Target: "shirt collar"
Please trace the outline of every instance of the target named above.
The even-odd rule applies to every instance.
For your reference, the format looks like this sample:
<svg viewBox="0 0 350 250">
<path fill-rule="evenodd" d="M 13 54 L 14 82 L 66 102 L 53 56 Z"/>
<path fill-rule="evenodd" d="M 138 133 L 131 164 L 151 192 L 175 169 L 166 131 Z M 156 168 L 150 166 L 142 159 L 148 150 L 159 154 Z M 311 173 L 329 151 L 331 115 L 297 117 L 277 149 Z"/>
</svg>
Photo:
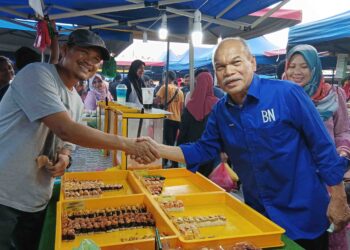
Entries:
<svg viewBox="0 0 350 250">
<path fill-rule="evenodd" d="M 260 98 L 260 86 L 259 82 L 260 78 L 259 79 L 258 75 L 254 74 L 253 77 L 252 81 L 248 89 L 247 98 L 245 99 L 250 99 L 251 96 L 254 99 L 259 100 Z M 236 106 L 228 94 L 226 94 L 224 98 L 225 98 L 225 103 L 226 103 L 232 106 Z"/>
</svg>

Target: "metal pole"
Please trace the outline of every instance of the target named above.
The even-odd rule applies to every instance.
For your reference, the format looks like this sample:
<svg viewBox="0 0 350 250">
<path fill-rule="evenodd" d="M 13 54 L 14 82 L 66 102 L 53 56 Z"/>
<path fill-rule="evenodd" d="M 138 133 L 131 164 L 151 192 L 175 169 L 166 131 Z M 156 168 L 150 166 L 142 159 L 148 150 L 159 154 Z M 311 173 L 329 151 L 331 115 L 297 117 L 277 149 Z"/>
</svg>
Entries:
<svg viewBox="0 0 350 250">
<path fill-rule="evenodd" d="M 170 42 L 168 38 L 167 41 L 167 49 L 166 66 L 166 73 L 165 90 L 165 96 L 164 105 L 164 109 L 167 110 L 168 106 L 167 108 L 168 96 L 168 90 L 169 78 L 168 74 L 169 68 L 169 58 Z"/>
<path fill-rule="evenodd" d="M 193 22 L 192 18 L 190 18 L 188 19 L 189 23 L 189 32 L 188 36 L 189 48 L 189 67 L 190 85 L 190 93 L 191 95 L 194 89 L 194 49 L 191 37 L 192 28 L 193 26 Z"/>
</svg>

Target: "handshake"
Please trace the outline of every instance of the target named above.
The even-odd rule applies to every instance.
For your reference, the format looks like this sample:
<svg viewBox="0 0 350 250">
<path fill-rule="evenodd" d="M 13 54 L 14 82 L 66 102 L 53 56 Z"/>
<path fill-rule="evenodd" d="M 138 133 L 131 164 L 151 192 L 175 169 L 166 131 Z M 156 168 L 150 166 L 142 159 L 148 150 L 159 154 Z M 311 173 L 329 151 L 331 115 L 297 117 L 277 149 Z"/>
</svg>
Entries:
<svg viewBox="0 0 350 250">
<path fill-rule="evenodd" d="M 135 139 L 131 139 L 132 141 L 131 145 L 126 148 L 125 152 L 134 160 L 140 164 L 148 164 L 152 162 L 153 162 L 161 157 L 159 152 L 160 150 L 160 145 L 151 138 L 149 137 L 140 137 Z"/>
</svg>

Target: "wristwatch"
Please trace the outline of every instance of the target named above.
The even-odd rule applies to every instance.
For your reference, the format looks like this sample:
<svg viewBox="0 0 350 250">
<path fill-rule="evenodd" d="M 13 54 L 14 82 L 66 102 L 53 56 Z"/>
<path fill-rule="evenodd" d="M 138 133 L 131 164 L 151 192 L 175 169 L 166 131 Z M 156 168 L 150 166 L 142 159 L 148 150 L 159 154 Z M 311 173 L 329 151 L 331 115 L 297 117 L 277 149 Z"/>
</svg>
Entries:
<svg viewBox="0 0 350 250">
<path fill-rule="evenodd" d="M 69 159 L 69 162 L 66 168 L 67 169 L 69 169 L 72 164 L 72 159 L 71 155 L 67 155 Z"/>
</svg>

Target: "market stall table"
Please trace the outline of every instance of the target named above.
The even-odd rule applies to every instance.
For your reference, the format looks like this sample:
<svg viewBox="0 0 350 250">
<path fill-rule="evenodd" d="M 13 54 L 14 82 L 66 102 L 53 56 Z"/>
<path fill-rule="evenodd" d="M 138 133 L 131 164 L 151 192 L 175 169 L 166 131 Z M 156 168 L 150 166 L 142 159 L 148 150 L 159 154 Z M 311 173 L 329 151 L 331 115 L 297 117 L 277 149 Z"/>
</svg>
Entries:
<svg viewBox="0 0 350 250">
<path fill-rule="evenodd" d="M 54 186 L 53 193 L 52 197 L 48 205 L 47 209 L 43 228 L 39 247 L 39 250 L 54 250 L 55 241 L 56 211 L 56 204 L 59 199 L 60 189 L 60 182 L 56 182 Z M 285 246 L 280 248 L 269 248 L 272 250 L 296 250 L 303 249 L 285 235 L 282 235 L 282 241 L 284 242 Z"/>
</svg>

